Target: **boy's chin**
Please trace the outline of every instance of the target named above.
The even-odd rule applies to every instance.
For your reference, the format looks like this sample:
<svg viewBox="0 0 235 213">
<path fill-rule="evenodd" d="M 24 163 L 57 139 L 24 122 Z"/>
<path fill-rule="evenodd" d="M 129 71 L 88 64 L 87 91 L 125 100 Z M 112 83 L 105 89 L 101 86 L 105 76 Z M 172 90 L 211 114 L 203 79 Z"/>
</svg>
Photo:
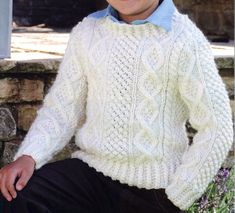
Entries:
<svg viewBox="0 0 235 213">
<path fill-rule="evenodd" d="M 131 0 L 130 2 L 127 0 L 122 0 L 122 3 L 118 5 L 113 5 L 114 8 L 120 13 L 124 15 L 134 15 L 136 13 L 140 12 L 141 10 L 140 6 L 138 4 L 137 6 L 135 2 L 134 4 Z"/>
<path fill-rule="evenodd" d="M 121 10 L 122 9 L 118 10 L 117 10 L 119 14 L 127 16 L 134 16 L 139 14 L 139 12 L 138 11 L 130 10 L 125 10 L 127 9 Z"/>
</svg>

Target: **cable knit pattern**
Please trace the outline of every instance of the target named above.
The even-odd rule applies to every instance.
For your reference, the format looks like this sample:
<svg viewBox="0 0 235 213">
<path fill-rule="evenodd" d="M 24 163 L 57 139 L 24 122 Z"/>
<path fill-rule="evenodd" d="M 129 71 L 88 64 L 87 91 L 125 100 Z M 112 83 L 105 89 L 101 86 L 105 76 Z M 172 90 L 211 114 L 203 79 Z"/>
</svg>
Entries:
<svg viewBox="0 0 235 213">
<path fill-rule="evenodd" d="M 52 156 L 62 149 L 73 135 L 76 128 L 84 122 L 86 97 L 87 93 L 87 84 L 86 77 L 82 71 L 82 64 L 77 60 L 79 45 L 77 41 L 80 35 L 80 31 L 79 26 L 76 26 L 71 34 L 67 48 L 56 79 L 45 98 L 43 106 L 38 110 L 36 118 L 14 158 L 15 159 L 22 154 L 31 155 L 37 163 L 36 168 L 39 168 L 52 158 Z"/>
<path fill-rule="evenodd" d="M 148 23 L 140 25 L 132 25 L 114 22 L 108 17 L 97 19 L 89 17 L 85 18 L 74 27 L 62 62 L 55 82 L 44 99 L 44 103 L 24 140 L 14 158 L 15 159 L 24 154 L 30 155 L 36 160 L 36 169 L 40 168 L 67 144 L 74 133 L 76 143 L 80 149 L 72 153 L 72 157 L 81 159 L 92 167 L 115 180 L 141 188 L 165 188 L 167 196 L 175 205 L 184 210 L 191 206 L 195 200 L 201 196 L 223 163 L 233 143 L 232 113 L 229 103 L 228 93 L 216 67 L 210 45 L 204 35 L 188 17 L 175 10 L 172 21 L 172 31 L 167 32 L 162 28 Z M 199 132 L 195 135 L 193 143 L 189 147 L 185 124 L 188 119 L 191 124 Z"/>
</svg>

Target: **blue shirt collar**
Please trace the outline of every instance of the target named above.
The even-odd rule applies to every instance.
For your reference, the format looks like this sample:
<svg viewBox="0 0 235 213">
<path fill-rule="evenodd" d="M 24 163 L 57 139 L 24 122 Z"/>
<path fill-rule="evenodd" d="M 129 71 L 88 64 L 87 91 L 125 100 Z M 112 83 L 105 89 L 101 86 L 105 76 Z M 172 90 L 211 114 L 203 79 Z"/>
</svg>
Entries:
<svg viewBox="0 0 235 213">
<path fill-rule="evenodd" d="M 150 16 L 144 20 L 136 20 L 130 23 L 135 25 L 147 23 L 148 22 L 154 24 L 154 25 L 162 27 L 168 31 L 172 30 L 171 29 L 171 23 L 173 14 L 176 8 L 172 0 L 164 0 Z M 107 16 L 113 20 L 113 21 L 121 23 L 125 23 L 125 22 L 118 20 L 118 14 L 116 10 L 110 5 L 107 5 L 109 6 L 105 9 L 100 11 L 98 11 L 89 15 L 91 17 L 98 18 L 107 17 Z"/>
</svg>

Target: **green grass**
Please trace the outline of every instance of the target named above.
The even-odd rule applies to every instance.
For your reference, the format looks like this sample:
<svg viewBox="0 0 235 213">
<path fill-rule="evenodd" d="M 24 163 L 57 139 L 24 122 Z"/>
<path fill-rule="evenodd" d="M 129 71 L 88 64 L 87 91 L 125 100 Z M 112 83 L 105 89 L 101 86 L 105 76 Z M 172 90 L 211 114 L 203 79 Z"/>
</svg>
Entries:
<svg viewBox="0 0 235 213">
<path fill-rule="evenodd" d="M 235 190 L 234 186 L 235 174 L 235 167 L 234 167 L 230 169 L 226 168 L 221 168 L 213 180 L 208 186 L 206 191 L 201 197 L 201 198 L 194 202 L 194 204 L 186 211 L 189 213 L 234 213 L 234 200 Z"/>
</svg>

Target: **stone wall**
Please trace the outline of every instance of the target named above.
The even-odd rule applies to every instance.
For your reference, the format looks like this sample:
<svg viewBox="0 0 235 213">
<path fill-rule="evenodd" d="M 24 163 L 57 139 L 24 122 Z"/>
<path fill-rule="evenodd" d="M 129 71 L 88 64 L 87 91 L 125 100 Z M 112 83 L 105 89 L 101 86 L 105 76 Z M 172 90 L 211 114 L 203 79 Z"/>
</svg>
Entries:
<svg viewBox="0 0 235 213">
<path fill-rule="evenodd" d="M 19 61 L 14 61 L 0 60 L 0 156 L 3 155 L 1 164 L 5 164 L 11 161 L 16 149 L 23 139 L 35 117 L 37 109 L 39 109 L 42 103 L 44 97 L 54 80 L 60 63 L 60 59 L 49 59 L 47 60 Z M 231 99 L 231 105 L 234 111 L 235 104 L 234 99 L 234 93 L 233 86 L 234 88 L 233 71 L 234 63 L 233 58 L 216 58 L 217 67 L 219 68 L 220 74 L 226 84 L 230 99 Z M 73 138 L 66 148 L 56 156 L 53 160 L 62 159 L 68 156 L 76 148 Z M 190 144 L 196 131 L 192 129 L 189 123 L 186 124 L 189 140 Z M 231 151 L 230 155 L 225 163 L 226 167 L 232 167 L 233 152 Z"/>
</svg>

